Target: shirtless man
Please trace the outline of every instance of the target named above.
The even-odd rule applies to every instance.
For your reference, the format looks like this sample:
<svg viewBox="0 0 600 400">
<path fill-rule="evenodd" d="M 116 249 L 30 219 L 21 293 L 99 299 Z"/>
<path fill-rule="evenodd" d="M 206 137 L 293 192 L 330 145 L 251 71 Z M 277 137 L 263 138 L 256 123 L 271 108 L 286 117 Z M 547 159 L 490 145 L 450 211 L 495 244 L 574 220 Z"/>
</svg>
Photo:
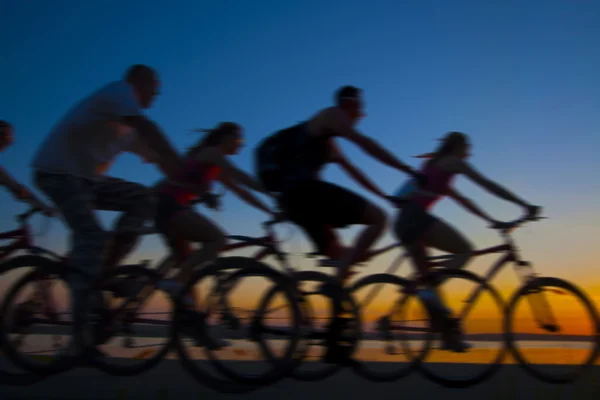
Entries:
<svg viewBox="0 0 600 400">
<path fill-rule="evenodd" d="M 380 189 L 363 173 L 345 157 L 335 142 L 335 138 L 344 138 L 354 143 L 367 153 L 384 164 L 422 180 L 421 175 L 398 159 L 374 140 L 356 130 L 355 126 L 363 115 L 363 102 L 360 89 L 352 86 L 344 86 L 335 93 L 335 105 L 322 110 L 305 122 L 278 132 L 265 140 L 257 152 L 257 174 L 269 190 L 279 193 L 279 205 L 288 218 L 303 229 L 320 253 L 338 261 L 337 278 L 342 283 L 346 277 L 350 266 L 361 259 L 383 232 L 386 224 L 385 214 L 381 209 L 353 192 L 321 179 L 320 174 L 326 164 L 335 162 L 363 187 L 395 206 L 394 200 Z M 345 248 L 340 245 L 334 229 L 350 225 L 366 225 L 351 247 Z M 282 148 L 287 146 L 288 150 L 276 150 Z"/>
</svg>

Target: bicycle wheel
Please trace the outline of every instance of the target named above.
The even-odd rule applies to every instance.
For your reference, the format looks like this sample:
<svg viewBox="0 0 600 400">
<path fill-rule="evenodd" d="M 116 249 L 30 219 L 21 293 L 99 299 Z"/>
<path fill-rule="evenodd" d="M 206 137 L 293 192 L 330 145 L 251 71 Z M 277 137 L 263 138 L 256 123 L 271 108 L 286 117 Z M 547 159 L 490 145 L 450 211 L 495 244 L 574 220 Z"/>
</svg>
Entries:
<svg viewBox="0 0 600 400">
<path fill-rule="evenodd" d="M 103 311 L 103 317 L 99 322 L 104 337 L 95 347 L 104 356 L 93 358 L 93 366 L 112 376 L 130 376 L 139 374 L 152 368 L 162 361 L 171 348 L 173 341 L 173 325 L 172 320 L 174 307 L 174 303 L 169 294 L 156 288 L 156 284 L 161 277 L 154 271 L 138 265 L 129 265 L 116 268 L 105 278 L 100 286 L 106 297 L 104 302 L 111 307 Z M 119 299 L 111 295 L 111 286 L 121 283 L 123 291 L 127 291 L 127 297 Z M 137 296 L 147 296 L 142 302 L 133 299 Z M 122 309 L 118 318 L 114 318 L 114 311 Z"/>
<path fill-rule="evenodd" d="M 48 264 L 51 260 L 41 256 L 27 254 L 15 257 L 7 260 L 0 265 L 0 272 L 1 280 L 7 282 L 14 282 L 31 268 L 37 268 Z M 25 386 L 39 382 L 46 378 L 42 375 L 24 371 L 15 367 L 9 358 L 0 355 L 0 385 L 15 386 Z M 0 321 L 0 327 L 5 325 Z M 4 315 L 0 314 L 0 320 Z M 0 342 L 1 347 L 3 342 Z"/>
<path fill-rule="evenodd" d="M 359 307 L 363 321 L 364 331 L 362 340 L 354 358 L 357 362 L 354 366 L 354 372 L 358 375 L 375 382 L 389 382 L 398 380 L 406 376 L 416 369 L 426 356 L 432 343 L 432 334 L 430 318 L 426 307 L 422 304 L 414 314 L 414 319 L 406 318 L 406 301 L 410 298 L 402 295 L 407 292 L 413 283 L 406 279 L 389 274 L 373 274 L 365 277 L 354 283 L 351 290 L 352 295 Z M 379 346 L 384 347 L 384 351 L 380 353 L 376 351 Z M 372 310 L 368 309 L 369 304 L 374 306 Z M 374 300 L 378 294 L 380 301 Z M 404 351 L 396 351 L 399 346 Z M 383 305 L 392 303 L 391 307 Z"/>
<path fill-rule="evenodd" d="M 303 338 L 302 345 L 296 355 L 295 364 L 291 378 L 302 381 L 314 381 L 323 380 L 335 374 L 342 368 L 342 364 L 329 362 L 325 360 L 327 348 L 327 339 L 329 335 L 329 326 L 324 323 L 329 321 L 333 311 L 332 305 L 334 292 L 327 288 L 336 286 L 335 280 L 329 275 L 314 271 L 300 271 L 293 275 L 297 290 L 302 297 L 303 322 L 302 326 Z M 343 333 L 338 339 L 338 343 L 344 343 L 344 351 L 349 358 L 353 355 L 361 338 L 361 322 L 359 310 L 354 300 L 348 291 L 344 290 L 341 302 L 345 316 L 346 326 Z M 266 319 L 270 311 L 264 307 L 257 312 L 261 320 Z M 265 297 L 264 305 L 268 303 Z M 269 332 L 276 329 L 269 328 Z M 319 301 L 319 296 L 324 298 Z M 267 353 L 267 357 L 273 357 Z"/>
<path fill-rule="evenodd" d="M 460 270 L 436 268 L 437 288 L 444 298 L 446 306 L 451 312 L 452 316 L 458 320 L 464 335 L 464 339 L 468 340 L 472 348 L 464 352 L 457 352 L 449 351 L 446 347 L 447 342 L 443 339 L 438 342 L 441 346 L 432 346 L 429 350 L 426 362 L 420 364 L 418 369 L 426 378 L 445 387 L 462 388 L 472 386 L 483 382 L 493 376 L 502 365 L 506 350 L 502 326 L 504 314 L 504 303 L 497 290 L 480 277 L 467 270 Z M 443 318 L 434 319 L 432 327 L 436 337 L 443 330 L 442 326 L 449 322 Z M 411 293 L 406 295 L 416 298 L 416 293 Z"/>
<path fill-rule="evenodd" d="M 294 331 L 280 326 L 276 322 L 272 322 L 278 320 L 277 315 L 283 307 L 277 305 L 273 305 L 274 299 L 281 290 L 278 286 L 274 285 L 271 288 L 262 298 L 254 316 L 255 331 L 254 338 L 258 343 L 261 349 L 263 357 L 272 363 L 276 363 L 278 358 L 267 344 L 268 341 L 277 338 L 286 337 L 294 334 Z M 307 355 L 308 349 L 307 330 L 309 330 L 311 318 L 314 314 L 301 292 L 294 288 L 295 292 L 295 300 L 298 305 L 301 316 L 299 323 L 300 323 L 301 336 L 295 353 L 292 357 L 291 374 L 298 367 Z M 295 288 L 296 283 L 291 283 Z"/>
<path fill-rule="evenodd" d="M 293 300 L 293 292 L 286 288 L 285 282 L 288 278 L 271 268 L 254 260 L 241 257 L 224 257 L 196 274 L 176 301 L 174 345 L 183 367 L 200 382 L 218 391 L 229 393 L 241 393 L 254 390 L 285 377 L 291 365 L 291 360 L 301 334 L 298 328 L 299 314 L 298 307 Z M 215 330 L 222 328 L 248 331 L 251 342 L 255 342 L 252 338 L 255 327 L 253 318 L 247 318 L 244 312 L 248 305 L 238 308 L 231 305 L 232 291 L 251 277 L 258 277 L 266 280 L 268 285 L 278 286 L 291 307 L 292 330 L 299 331 L 285 342 L 283 354 L 276 365 L 269 365 L 266 371 L 257 373 L 255 368 L 258 361 L 253 355 L 246 357 L 247 353 L 238 346 L 246 338 L 246 334 L 236 336 L 215 334 Z M 197 299 L 201 293 L 208 299 L 196 302 L 196 310 L 184 304 L 185 299 Z M 231 338 L 234 343 L 228 346 L 212 346 L 219 341 L 219 336 Z M 237 370 L 241 365 L 255 371 L 249 376 Z M 204 366 L 208 363 L 216 369 L 216 373 L 209 372 Z M 224 361 L 234 358 L 234 364 Z M 196 347 L 204 347 L 204 351 L 198 351 Z M 224 271 L 234 271 L 230 274 L 224 274 Z M 255 287 L 251 292 L 258 292 Z"/>
<path fill-rule="evenodd" d="M 220 268 L 228 269 L 228 265 L 235 265 L 240 268 L 216 286 L 206 308 L 208 336 L 214 336 L 211 331 L 217 328 L 222 332 L 225 327 L 234 332 L 247 331 L 236 337 L 232 346 L 242 351 L 233 350 L 240 360 L 231 362 L 231 348 L 221 351 L 205 346 L 205 353 L 218 372 L 229 378 L 241 383 L 265 385 L 271 384 L 286 376 L 295 365 L 295 358 L 302 334 L 300 329 L 301 313 L 295 294 L 295 283 L 287 276 L 255 260 L 241 257 L 230 257 L 219 259 Z M 277 295 L 272 298 L 271 306 L 277 308 L 277 323 L 290 333 L 286 335 L 265 335 L 264 325 L 255 310 L 263 302 L 258 289 L 262 283 L 266 290 L 271 292 L 275 289 Z M 242 285 L 252 288 L 253 293 L 260 295 L 254 301 L 247 298 L 249 290 L 239 289 Z M 276 353 L 275 359 L 269 359 L 265 365 L 260 365 L 259 360 L 265 360 L 267 351 L 269 355 Z M 217 316 L 221 323 L 217 326 L 209 324 L 211 316 Z M 236 317 L 237 323 L 231 323 L 232 317 Z M 259 348 L 253 350 L 253 344 Z M 242 294 L 241 299 L 235 294 Z M 228 317 L 224 317 L 223 310 Z"/>
<path fill-rule="evenodd" d="M 579 378 L 593 366 L 600 352 L 600 320 L 596 308 L 583 291 L 573 284 L 562 279 L 547 277 L 539 277 L 530 281 L 517 290 L 509 302 L 505 322 L 506 341 L 509 349 L 521 367 L 535 378 L 548 383 L 569 383 Z M 529 304 L 527 315 L 519 315 L 517 307 L 525 298 Z M 560 296 L 559 302 L 553 306 L 549 306 L 554 294 Z M 543 360 L 539 364 L 530 360 L 535 356 L 540 356 Z M 532 313 L 535 321 L 526 324 L 526 316 L 531 318 Z M 556 318 L 556 314 L 560 314 L 564 320 L 561 324 Z M 565 330 L 570 331 L 564 337 L 558 334 Z M 573 296 L 573 301 L 566 298 L 569 294 Z M 584 344 L 589 340 L 589 346 Z M 582 308 L 578 313 L 577 308 Z"/>
<path fill-rule="evenodd" d="M 41 375 L 49 375 L 63 372 L 73 367 L 77 361 L 75 357 L 66 357 L 65 348 L 60 349 L 54 348 L 56 354 L 48 355 L 49 350 L 39 350 L 49 343 L 49 336 L 67 340 L 66 350 L 72 348 L 74 335 L 81 334 L 76 329 L 71 316 L 69 304 L 71 299 L 69 286 L 66 282 L 64 265 L 57 262 L 48 262 L 26 274 L 17 281 L 8 292 L 0 308 L 1 322 L 0 336 L 6 356 L 18 367 Z M 41 281 L 47 296 L 51 296 L 51 303 L 58 304 L 59 309 L 49 313 L 43 308 L 47 301 L 41 301 L 36 298 L 40 291 Z M 53 328 L 42 328 L 32 334 L 35 340 L 23 346 L 25 340 L 23 336 L 29 332 L 33 324 L 53 325 Z M 59 289 L 49 295 L 54 289 Z M 27 301 L 19 302 L 23 299 Z M 66 339 L 70 336 L 71 340 Z"/>
</svg>

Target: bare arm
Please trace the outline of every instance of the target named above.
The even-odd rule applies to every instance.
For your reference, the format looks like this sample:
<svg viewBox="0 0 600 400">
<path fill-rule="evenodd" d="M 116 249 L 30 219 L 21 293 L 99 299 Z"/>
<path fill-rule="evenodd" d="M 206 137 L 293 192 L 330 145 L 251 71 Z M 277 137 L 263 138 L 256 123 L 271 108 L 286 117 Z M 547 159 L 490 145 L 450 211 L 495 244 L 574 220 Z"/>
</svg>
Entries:
<svg viewBox="0 0 600 400">
<path fill-rule="evenodd" d="M 153 151 L 143 142 L 139 139 L 139 135 L 131 144 L 127 150 L 129 152 L 136 155 L 140 158 L 146 163 L 157 163 L 159 159 L 158 155 Z"/>
<path fill-rule="evenodd" d="M 415 175 L 416 172 L 409 166 L 405 164 L 374 140 L 358 132 L 346 117 L 341 110 L 333 108 L 327 111 L 328 114 L 323 116 L 323 122 L 326 128 L 333 132 L 333 135 L 345 138 L 353 142 L 364 151 L 381 162 L 393 168 L 395 168 L 410 175 Z"/>
<path fill-rule="evenodd" d="M 495 221 L 478 207 L 469 199 L 465 197 L 460 193 L 454 189 L 450 189 L 447 194 L 447 195 L 453 199 L 459 204 L 472 213 L 476 215 L 489 222 L 494 223 Z"/>
<path fill-rule="evenodd" d="M 229 176 L 227 174 L 223 174 L 220 179 L 222 183 L 234 192 L 237 196 L 248 204 L 270 215 L 274 215 L 273 214 L 272 210 L 257 198 L 248 191 L 242 187 L 238 186 L 234 180 Z"/>
<path fill-rule="evenodd" d="M 348 160 L 331 141 L 331 148 L 333 155 L 332 161 L 336 163 L 343 169 L 357 182 L 366 189 L 370 191 L 376 195 L 382 198 L 387 200 L 387 195 L 372 182 L 365 174 L 352 164 Z"/>
<path fill-rule="evenodd" d="M 11 177 L 4 169 L 0 167 L 0 185 L 4 186 L 14 194 L 16 195 L 23 190 L 25 190 L 25 188 Z"/>
<path fill-rule="evenodd" d="M 27 188 L 16 181 L 2 168 L 0 168 L 0 185 L 7 187 L 16 198 L 29 204 L 34 207 L 44 210 L 48 211 L 51 209 L 38 199 L 34 194 L 30 192 Z"/>
<path fill-rule="evenodd" d="M 219 166 L 222 170 L 224 174 L 237 183 L 248 187 L 256 191 L 269 195 L 272 195 L 260 183 L 234 165 L 225 157 L 217 151 L 206 150 L 202 155 L 200 159 L 212 162 Z"/>
<path fill-rule="evenodd" d="M 136 130 L 140 140 L 144 141 L 152 151 L 156 154 L 157 158 L 156 162 L 163 173 L 169 177 L 174 178 L 177 171 L 179 171 L 182 162 L 180 157 L 158 126 L 158 125 L 143 116 L 122 117 L 123 122 Z"/>
<path fill-rule="evenodd" d="M 530 207 L 529 203 L 526 202 L 515 195 L 506 189 L 483 176 L 467 163 L 463 161 L 460 161 L 457 166 L 457 172 L 462 173 L 472 181 L 491 193 L 498 197 L 524 207 Z"/>
</svg>

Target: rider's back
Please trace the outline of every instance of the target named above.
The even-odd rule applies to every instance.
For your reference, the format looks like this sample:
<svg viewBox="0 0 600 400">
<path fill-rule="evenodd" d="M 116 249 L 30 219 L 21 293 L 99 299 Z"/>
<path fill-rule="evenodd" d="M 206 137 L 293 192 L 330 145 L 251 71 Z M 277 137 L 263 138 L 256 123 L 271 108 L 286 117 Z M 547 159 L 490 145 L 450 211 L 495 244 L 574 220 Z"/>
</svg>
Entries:
<svg viewBox="0 0 600 400">
<path fill-rule="evenodd" d="M 438 160 L 434 159 L 425 161 L 419 171 L 425 176 L 427 182 L 424 187 L 414 193 L 411 198 L 411 201 L 419 205 L 425 209 L 430 209 L 447 193 L 450 188 L 456 173 L 446 166 L 453 161 L 444 158 Z"/>
<path fill-rule="evenodd" d="M 320 117 L 321 112 L 310 120 L 276 132 L 262 141 L 256 149 L 256 164 L 257 174 L 265 186 L 272 192 L 281 192 L 288 186 L 303 182 L 318 180 L 321 169 L 328 162 L 330 153 L 328 142 L 329 136 L 318 129 L 315 131 L 313 122 Z"/>
<path fill-rule="evenodd" d="M 176 180 L 183 185 L 168 182 L 164 182 L 160 187 L 160 191 L 171 196 L 180 204 L 187 205 L 193 200 L 199 197 L 202 192 L 208 192 L 212 182 L 218 178 L 221 172 L 221 167 L 193 156 L 185 159 L 182 168 L 176 175 Z"/>
<path fill-rule="evenodd" d="M 127 116 L 136 116 L 141 114 L 139 103 L 132 87 L 126 81 L 116 81 L 106 85 L 74 105 L 53 128 L 34 157 L 33 167 L 41 171 L 56 173 L 65 173 L 80 176 L 94 176 L 98 166 L 109 161 L 126 148 L 135 140 L 135 134 L 133 130 L 125 125 L 119 123 L 120 118 Z"/>
</svg>

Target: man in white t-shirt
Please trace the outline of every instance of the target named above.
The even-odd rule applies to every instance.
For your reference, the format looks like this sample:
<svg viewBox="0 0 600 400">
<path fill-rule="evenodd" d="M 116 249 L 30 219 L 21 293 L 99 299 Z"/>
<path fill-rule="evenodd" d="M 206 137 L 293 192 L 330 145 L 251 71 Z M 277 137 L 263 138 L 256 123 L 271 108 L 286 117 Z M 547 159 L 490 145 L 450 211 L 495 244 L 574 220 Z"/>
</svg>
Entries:
<svg viewBox="0 0 600 400">
<path fill-rule="evenodd" d="M 134 247 L 138 236 L 135 232 L 154 214 L 154 203 L 151 190 L 142 185 L 103 175 L 119 153 L 130 152 L 137 154 L 147 162 L 155 163 L 164 174 L 170 177 L 179 168 L 180 158 L 159 128 L 142 114 L 142 109 L 148 109 L 158 92 L 159 84 L 157 74 L 152 68 L 142 65 L 134 65 L 127 70 L 123 80 L 110 83 L 88 96 L 71 108 L 52 130 L 36 154 L 32 163 L 35 183 L 54 203 L 72 232 L 72 251 L 70 255 L 70 263 L 85 274 L 72 280 L 75 299 L 86 293 L 92 280 L 99 277 L 105 266 L 110 269 L 119 263 Z M 115 236 L 112 240 L 96 218 L 95 209 L 123 212 L 115 227 Z"/>
</svg>

